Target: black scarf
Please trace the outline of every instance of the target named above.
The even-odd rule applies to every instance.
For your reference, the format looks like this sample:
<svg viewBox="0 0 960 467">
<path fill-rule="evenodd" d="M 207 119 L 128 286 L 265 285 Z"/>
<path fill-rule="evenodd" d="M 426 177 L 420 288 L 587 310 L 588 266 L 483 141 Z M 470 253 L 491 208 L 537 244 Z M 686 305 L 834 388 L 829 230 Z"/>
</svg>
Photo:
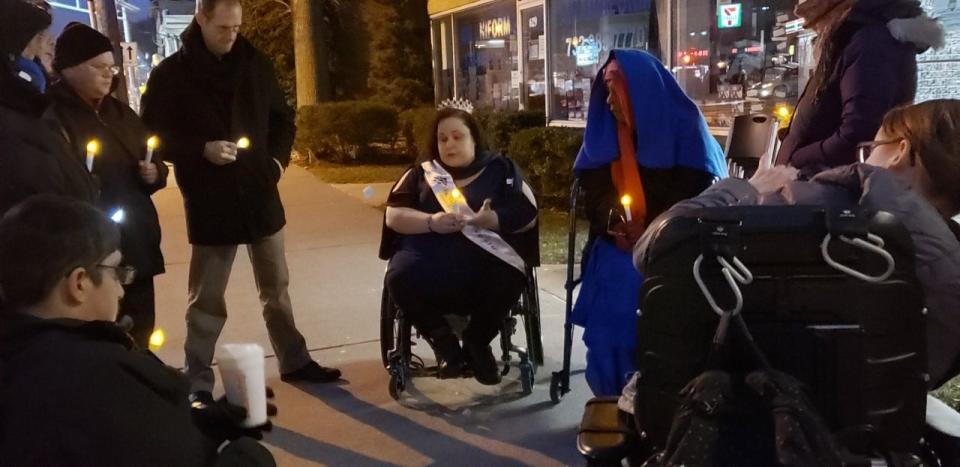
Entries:
<svg viewBox="0 0 960 467">
<path fill-rule="evenodd" d="M 492 152 L 486 151 L 482 151 L 477 153 L 472 163 L 464 167 L 451 167 L 444 163 L 441 158 L 437 157 L 435 160 L 456 180 L 461 180 L 475 175 L 484 169 L 484 168 L 497 157 Z"/>
</svg>

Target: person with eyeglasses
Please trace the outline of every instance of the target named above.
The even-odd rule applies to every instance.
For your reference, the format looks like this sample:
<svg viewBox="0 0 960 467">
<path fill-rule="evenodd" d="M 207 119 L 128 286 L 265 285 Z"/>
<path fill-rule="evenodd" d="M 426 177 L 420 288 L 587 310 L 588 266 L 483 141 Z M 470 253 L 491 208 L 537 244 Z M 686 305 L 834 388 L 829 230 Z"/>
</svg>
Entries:
<svg viewBox="0 0 960 467">
<path fill-rule="evenodd" d="M 114 87 L 120 69 L 114 62 L 113 46 L 108 38 L 85 24 L 71 23 L 64 30 L 56 44 L 54 64 L 62 79 L 50 88 L 49 95 L 53 101 L 53 115 L 64 129 L 75 159 L 86 161 L 88 142 L 97 141 L 100 149 L 94 157 L 91 172 L 99 180 L 101 191 L 98 206 L 109 214 L 120 213 L 121 249 L 127 262 L 138 270 L 137 278 L 125 287 L 125 296 L 121 304 L 121 315 L 132 318 L 131 334 L 138 345 L 146 347 L 155 323 L 154 277 L 164 272 L 164 262 L 160 247 L 161 231 L 159 220 L 151 195 L 166 186 L 168 169 L 162 160 L 163 144 L 153 153 L 151 162 L 146 162 L 148 134 L 138 115 L 127 105 L 110 94 Z"/>
<path fill-rule="evenodd" d="M 275 466 L 271 453 L 256 441 L 270 425 L 244 429 L 241 425 L 247 411 L 224 400 L 194 407 L 188 397 L 189 380 L 179 371 L 164 364 L 152 353 L 134 345 L 129 335 L 116 323 L 124 285 L 135 279 L 135 269 L 125 264 L 120 248 L 120 233 L 116 225 L 92 204 L 53 195 L 37 195 L 11 209 L 0 221 L 0 299 L 7 305 L 0 314 L 0 465 L 167 466 Z"/>
<path fill-rule="evenodd" d="M 95 202 L 98 195 L 96 183 L 81 161 L 71 156 L 59 124 L 43 118 L 50 108 L 49 97 L 41 93 L 32 75 L 23 71 L 18 63 L 27 49 L 41 40 L 51 21 L 50 15 L 31 1 L 23 0 L 0 0 L 0 95 L 0 173 L 2 177 L 0 184 L 0 216 L 13 206 L 31 196 L 42 193 L 62 195 L 89 202 Z"/>
<path fill-rule="evenodd" d="M 917 278 L 924 288 L 927 316 L 929 388 L 935 389 L 960 373 L 960 227 L 952 218 L 960 214 L 960 99 L 942 99 L 896 108 L 887 113 L 873 140 L 860 145 L 862 162 L 840 167 L 820 173 L 809 181 L 799 181 L 797 168 L 782 166 L 760 169 L 749 181 L 730 177 L 715 184 L 698 197 L 677 204 L 664 214 L 664 218 L 705 207 L 744 205 L 799 205 L 854 206 L 870 211 L 882 210 L 893 214 L 910 231 L 915 250 Z M 640 269 L 652 238 L 644 236 L 634 251 L 634 265 Z"/>
</svg>

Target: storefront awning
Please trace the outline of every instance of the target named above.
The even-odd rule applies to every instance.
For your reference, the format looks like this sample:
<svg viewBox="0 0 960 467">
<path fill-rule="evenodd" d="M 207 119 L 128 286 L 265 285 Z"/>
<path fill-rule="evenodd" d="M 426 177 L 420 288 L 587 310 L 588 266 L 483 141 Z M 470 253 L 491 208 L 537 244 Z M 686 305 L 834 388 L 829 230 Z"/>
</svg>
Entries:
<svg viewBox="0 0 960 467">
<path fill-rule="evenodd" d="M 432 15 L 443 12 L 474 3 L 477 3 L 477 0 L 428 0 L 427 4 L 428 10 L 428 14 Z"/>
</svg>

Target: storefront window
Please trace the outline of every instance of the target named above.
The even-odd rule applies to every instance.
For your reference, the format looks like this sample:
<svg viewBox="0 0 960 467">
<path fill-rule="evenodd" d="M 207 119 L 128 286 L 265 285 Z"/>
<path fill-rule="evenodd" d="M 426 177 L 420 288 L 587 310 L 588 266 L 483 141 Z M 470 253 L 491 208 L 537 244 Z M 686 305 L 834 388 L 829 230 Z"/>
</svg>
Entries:
<svg viewBox="0 0 960 467">
<path fill-rule="evenodd" d="M 546 85 L 545 75 L 546 39 L 544 24 L 544 12 L 543 5 L 521 10 L 522 39 L 521 44 L 521 52 L 523 56 L 523 84 L 521 98 L 525 109 L 543 111 L 545 107 Z"/>
<path fill-rule="evenodd" d="M 432 21 L 432 32 L 433 36 L 432 41 L 434 57 L 434 71 L 435 94 L 439 102 L 454 97 L 453 80 L 453 70 L 454 66 L 453 61 L 452 30 L 450 17 Z"/>
<path fill-rule="evenodd" d="M 773 114 L 785 120 L 791 115 L 810 67 L 809 50 L 811 42 L 793 12 L 797 0 L 744 0 L 740 3 L 718 3 L 699 0 L 675 0 L 674 15 L 672 71 L 687 94 L 701 106 L 709 126 L 719 129 L 729 128 L 734 116 L 745 113 Z"/>
<path fill-rule="evenodd" d="M 585 121 L 588 110 L 592 82 L 611 50 L 615 48 L 648 49 L 651 0 L 555 0 L 550 4 L 551 54 L 551 119 L 570 121 Z"/>
<path fill-rule="evenodd" d="M 458 57 L 457 94 L 471 101 L 478 107 L 494 108 L 500 110 L 518 110 L 519 104 L 521 78 L 518 67 L 518 48 L 516 17 L 516 3 L 512 1 L 499 1 L 491 5 L 475 9 L 465 13 L 455 15 Z"/>
</svg>

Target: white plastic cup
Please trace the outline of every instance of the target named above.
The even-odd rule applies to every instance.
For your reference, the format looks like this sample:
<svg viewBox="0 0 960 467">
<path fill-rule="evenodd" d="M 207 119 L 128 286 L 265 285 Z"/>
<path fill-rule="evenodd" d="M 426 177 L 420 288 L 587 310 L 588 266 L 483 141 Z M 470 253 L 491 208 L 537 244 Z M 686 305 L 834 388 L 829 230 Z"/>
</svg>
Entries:
<svg viewBox="0 0 960 467">
<path fill-rule="evenodd" d="M 226 344 L 220 346 L 217 359 L 222 382 L 226 393 L 227 400 L 232 404 L 242 406 L 247 409 L 247 418 L 243 421 L 242 426 L 248 428 L 265 424 L 268 420 L 267 415 L 266 388 L 264 369 L 264 350 L 259 344 Z"/>
</svg>

